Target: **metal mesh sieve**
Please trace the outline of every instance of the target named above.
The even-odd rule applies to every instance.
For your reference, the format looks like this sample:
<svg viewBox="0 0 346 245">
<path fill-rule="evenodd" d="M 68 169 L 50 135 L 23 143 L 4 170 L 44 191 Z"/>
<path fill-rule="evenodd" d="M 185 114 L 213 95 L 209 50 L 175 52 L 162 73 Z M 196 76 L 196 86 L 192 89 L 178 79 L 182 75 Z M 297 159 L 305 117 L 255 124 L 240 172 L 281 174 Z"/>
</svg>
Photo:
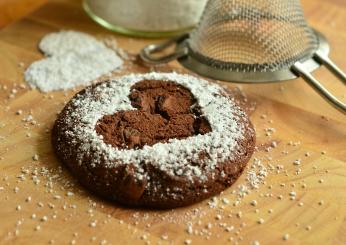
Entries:
<svg viewBox="0 0 346 245">
<path fill-rule="evenodd" d="M 274 71 L 289 67 L 297 61 L 311 56 L 318 49 L 318 41 L 315 34 L 305 21 L 299 1 L 292 1 L 272 0 L 268 1 L 248 0 L 215 0 L 208 2 L 207 6 L 197 29 L 192 32 L 188 43 L 193 55 L 207 64 L 229 70 L 249 72 L 250 71 Z"/>
<path fill-rule="evenodd" d="M 208 77 L 220 80 L 236 82 L 250 82 L 255 83 L 280 81 L 302 77 L 330 102 L 339 109 L 346 113 L 346 105 L 340 101 L 327 91 L 310 73 L 323 64 L 342 80 L 346 83 L 346 76 L 328 57 L 329 45 L 323 36 L 311 28 L 305 20 L 301 5 L 299 0 L 209 0 L 198 25 L 191 33 L 158 45 L 150 45 L 144 48 L 141 53 L 143 60 L 153 63 L 161 63 L 176 59 L 185 67 L 195 72 Z M 168 55 L 157 57 L 152 54 L 162 51 L 176 42 L 176 51 Z"/>
</svg>

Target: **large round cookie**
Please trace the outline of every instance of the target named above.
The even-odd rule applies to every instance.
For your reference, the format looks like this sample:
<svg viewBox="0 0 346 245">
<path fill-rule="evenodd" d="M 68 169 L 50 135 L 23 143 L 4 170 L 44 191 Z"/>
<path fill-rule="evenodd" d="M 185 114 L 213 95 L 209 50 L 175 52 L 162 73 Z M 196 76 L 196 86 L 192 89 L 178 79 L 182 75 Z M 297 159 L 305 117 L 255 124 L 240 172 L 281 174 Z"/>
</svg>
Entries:
<svg viewBox="0 0 346 245">
<path fill-rule="evenodd" d="M 229 95 L 227 91 L 218 85 L 195 77 L 173 73 L 150 73 L 129 75 L 88 87 L 75 95 L 59 115 L 53 129 L 52 140 L 57 156 L 62 160 L 85 187 L 100 195 L 125 205 L 158 208 L 171 208 L 191 204 L 221 192 L 235 182 L 245 167 L 254 150 L 255 132 L 247 116 Z"/>
</svg>

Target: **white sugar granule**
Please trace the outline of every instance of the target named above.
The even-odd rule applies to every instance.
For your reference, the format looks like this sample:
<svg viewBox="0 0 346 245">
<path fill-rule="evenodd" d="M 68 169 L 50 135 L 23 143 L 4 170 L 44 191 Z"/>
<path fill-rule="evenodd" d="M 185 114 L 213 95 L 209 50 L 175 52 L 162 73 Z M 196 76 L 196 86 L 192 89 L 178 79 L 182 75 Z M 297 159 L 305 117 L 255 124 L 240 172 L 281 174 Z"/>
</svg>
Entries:
<svg viewBox="0 0 346 245">
<path fill-rule="evenodd" d="M 124 62 L 118 57 L 114 51 L 108 48 L 101 42 L 89 35 L 84 33 L 73 31 L 62 31 L 49 34 L 41 40 L 39 47 L 47 57 L 31 64 L 25 73 L 25 80 L 33 87 L 39 88 L 41 91 L 46 92 L 57 90 L 63 90 L 73 88 L 82 85 L 86 85 L 99 77 L 112 71 L 120 67 Z"/>
</svg>

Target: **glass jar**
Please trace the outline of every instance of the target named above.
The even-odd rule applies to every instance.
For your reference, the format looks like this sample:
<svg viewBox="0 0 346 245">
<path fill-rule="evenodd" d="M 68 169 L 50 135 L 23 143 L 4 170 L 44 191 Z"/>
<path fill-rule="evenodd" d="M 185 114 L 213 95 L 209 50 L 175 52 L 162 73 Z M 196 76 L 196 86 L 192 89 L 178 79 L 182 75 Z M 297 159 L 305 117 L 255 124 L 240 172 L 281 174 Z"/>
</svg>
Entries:
<svg viewBox="0 0 346 245">
<path fill-rule="evenodd" d="M 111 30 L 134 36 L 151 37 L 163 37 L 176 35 L 188 31 L 197 24 L 205 6 L 207 0 L 84 0 L 83 7 L 90 17 L 101 25 Z"/>
</svg>

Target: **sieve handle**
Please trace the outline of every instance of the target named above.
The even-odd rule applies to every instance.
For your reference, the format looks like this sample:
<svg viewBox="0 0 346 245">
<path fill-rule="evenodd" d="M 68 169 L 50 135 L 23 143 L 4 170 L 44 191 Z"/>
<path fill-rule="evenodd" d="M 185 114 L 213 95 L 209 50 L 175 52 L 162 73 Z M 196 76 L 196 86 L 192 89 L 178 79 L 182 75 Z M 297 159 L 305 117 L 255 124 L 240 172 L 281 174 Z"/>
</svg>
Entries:
<svg viewBox="0 0 346 245">
<path fill-rule="evenodd" d="M 346 104 L 342 102 L 338 99 L 332 94 L 316 79 L 310 74 L 302 63 L 298 62 L 297 62 L 293 65 L 292 69 L 297 73 L 307 82 L 321 95 L 330 103 L 337 109 L 346 114 Z M 325 66 L 329 69 L 330 69 L 327 65 Z M 335 72 L 334 70 L 333 73 Z"/>
<path fill-rule="evenodd" d="M 319 62 L 320 64 L 324 64 L 328 70 L 329 70 L 333 73 L 345 84 L 346 84 L 346 74 L 338 67 L 337 66 L 328 56 L 324 54 L 319 51 L 317 51 L 314 55 L 315 60 Z"/>
<path fill-rule="evenodd" d="M 176 45 L 185 40 L 188 36 L 188 34 L 183 34 L 183 35 L 173 38 L 165 42 L 158 44 L 152 44 L 145 47 L 140 51 L 140 55 L 141 59 L 148 63 L 154 64 L 158 64 L 167 63 L 187 55 L 187 51 L 188 52 L 186 48 L 178 49 L 171 53 L 159 56 L 154 56 L 154 54 L 163 52 L 164 51 L 170 47 Z"/>
</svg>

